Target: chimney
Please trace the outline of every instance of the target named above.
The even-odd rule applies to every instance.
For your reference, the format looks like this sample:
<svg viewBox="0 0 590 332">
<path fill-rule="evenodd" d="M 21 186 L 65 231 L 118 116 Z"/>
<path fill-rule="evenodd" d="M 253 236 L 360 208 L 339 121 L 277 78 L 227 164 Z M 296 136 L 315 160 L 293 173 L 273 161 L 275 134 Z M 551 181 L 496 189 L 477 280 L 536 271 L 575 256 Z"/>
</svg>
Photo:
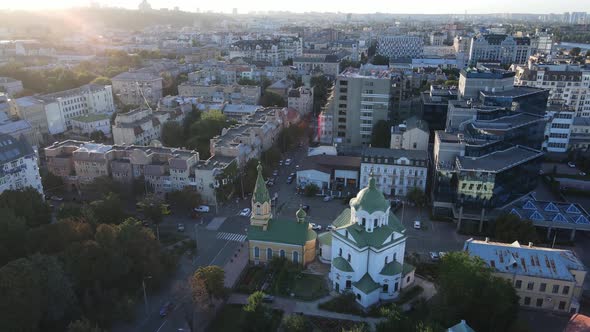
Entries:
<svg viewBox="0 0 590 332">
<path fill-rule="evenodd" d="M 533 242 L 529 242 L 528 245 L 529 248 L 532 248 L 533 246 Z"/>
<path fill-rule="evenodd" d="M 489 237 L 485 237 L 485 243 L 489 243 Z"/>
</svg>

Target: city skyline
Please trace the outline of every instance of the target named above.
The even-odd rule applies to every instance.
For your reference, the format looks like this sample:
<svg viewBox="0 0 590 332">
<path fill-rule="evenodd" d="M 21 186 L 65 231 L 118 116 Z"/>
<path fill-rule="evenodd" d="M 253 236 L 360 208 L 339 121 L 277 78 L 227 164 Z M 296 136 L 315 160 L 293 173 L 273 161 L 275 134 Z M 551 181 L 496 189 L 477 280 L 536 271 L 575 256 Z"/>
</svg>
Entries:
<svg viewBox="0 0 590 332">
<path fill-rule="evenodd" d="M 476 14 L 515 13 L 544 14 L 578 11 L 586 12 L 590 10 L 583 2 L 574 0 L 565 0 L 558 3 L 554 2 L 546 3 L 529 0 L 517 2 L 506 0 L 500 0 L 492 3 L 461 0 L 441 6 L 439 2 L 432 0 L 423 0 L 418 2 L 392 3 L 380 0 L 369 8 L 358 3 L 339 4 L 337 8 L 331 3 L 319 3 L 308 0 L 304 0 L 287 5 L 268 0 L 259 0 L 250 2 L 246 8 L 243 2 L 236 0 L 230 0 L 212 4 L 204 3 L 195 3 L 188 0 L 177 0 L 173 2 L 162 0 L 150 0 L 150 4 L 154 9 L 178 7 L 180 10 L 194 12 L 198 9 L 202 12 L 211 11 L 216 12 L 231 13 L 235 7 L 241 15 L 254 11 L 288 11 L 297 13 L 308 12 L 325 12 L 362 14 L 379 13 L 403 14 Z M 62 9 L 74 7 L 84 7 L 94 3 L 101 6 L 116 7 L 131 9 L 137 9 L 140 1 L 134 0 L 123 0 L 119 1 L 111 0 L 92 1 L 64 0 L 49 2 L 38 0 L 25 0 L 15 3 L 0 5 L 0 9 L 29 10 Z"/>
</svg>

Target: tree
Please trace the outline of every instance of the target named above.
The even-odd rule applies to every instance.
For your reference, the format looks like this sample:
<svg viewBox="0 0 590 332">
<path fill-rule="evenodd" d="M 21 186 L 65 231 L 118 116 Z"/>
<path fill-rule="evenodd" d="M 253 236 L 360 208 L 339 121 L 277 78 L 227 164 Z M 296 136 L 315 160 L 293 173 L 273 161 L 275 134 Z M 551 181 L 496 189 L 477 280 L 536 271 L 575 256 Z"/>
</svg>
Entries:
<svg viewBox="0 0 590 332">
<path fill-rule="evenodd" d="M 360 62 L 352 61 L 347 59 L 343 59 L 340 63 L 340 69 L 343 70 L 350 67 L 356 68 L 360 68 L 361 63 Z"/>
<path fill-rule="evenodd" d="M 395 331 L 416 332 L 434 332 L 434 329 L 430 325 L 418 320 L 411 318 L 402 312 L 399 307 L 395 306 L 388 307 L 382 307 L 382 314 L 386 319 L 377 324 L 376 329 L 377 332 Z"/>
<path fill-rule="evenodd" d="M 88 319 L 84 318 L 82 318 L 82 319 L 70 322 L 68 326 L 67 332 L 106 332 L 106 331 L 98 327 L 98 325 L 92 324 Z"/>
<path fill-rule="evenodd" d="M 92 239 L 93 233 L 91 226 L 87 223 L 77 221 L 71 220 L 63 220 L 36 228 L 29 231 L 27 238 L 26 244 L 29 252 L 33 253 L 52 254 L 57 254 L 62 252 L 67 249 L 70 245 L 74 243 Z"/>
<path fill-rule="evenodd" d="M 93 81 L 92 79 L 91 84 L 106 85 L 111 85 L 112 83 L 111 79 L 107 78 L 109 77 L 101 76 L 97 76 Z"/>
<path fill-rule="evenodd" d="M 36 273 L 33 265 L 29 259 L 21 258 L 16 260 L 12 261 L 0 268 L 0 331 L 36 331 L 42 318 L 43 314 L 40 304 L 42 300 L 41 295 L 41 287 L 39 277 Z"/>
<path fill-rule="evenodd" d="M 266 306 L 263 302 L 264 292 L 258 291 L 251 294 L 248 298 L 248 304 L 244 306 L 244 310 L 246 314 L 245 323 L 245 331 L 252 332 L 270 332 L 272 322 L 271 317 L 271 309 Z"/>
<path fill-rule="evenodd" d="M 72 203 L 63 203 L 58 209 L 56 216 L 58 220 L 60 220 L 72 218 L 77 218 L 82 217 L 82 206 L 78 204 Z"/>
<path fill-rule="evenodd" d="M 313 183 L 309 183 L 311 184 L 307 184 L 304 189 L 304 195 L 307 197 L 312 197 L 319 193 L 320 188 L 315 184 Z"/>
<path fill-rule="evenodd" d="M 284 318 L 282 323 L 283 331 L 288 332 L 304 332 L 309 331 L 309 323 L 305 317 L 301 315 L 289 315 Z"/>
<path fill-rule="evenodd" d="M 159 225 L 163 220 L 164 216 L 170 214 L 170 212 L 168 209 L 168 205 L 163 202 L 160 198 L 155 195 L 148 195 L 141 201 L 138 204 L 139 210 L 143 213 L 144 217 L 151 221 L 156 225 L 157 231 L 157 238 L 159 241 Z"/>
<path fill-rule="evenodd" d="M 99 130 L 95 130 L 90 133 L 89 137 L 92 141 L 99 142 L 104 142 L 108 139 L 107 138 L 103 131 Z"/>
<path fill-rule="evenodd" d="M 374 147 L 389 148 L 390 144 L 391 134 L 390 124 L 385 120 L 379 120 L 374 126 L 372 131 L 371 140 L 371 146 Z"/>
<path fill-rule="evenodd" d="M 201 197 L 199 193 L 195 190 L 189 187 L 186 187 L 181 190 L 173 191 L 168 194 L 167 201 L 178 206 L 179 208 L 190 211 L 195 207 L 201 204 Z"/>
<path fill-rule="evenodd" d="M 180 147 L 184 146 L 185 140 L 183 132 L 183 128 L 181 124 L 175 121 L 169 121 L 164 123 L 162 127 L 161 134 L 162 144 L 167 147 Z"/>
<path fill-rule="evenodd" d="M 531 220 L 522 220 L 517 216 L 513 214 L 504 214 L 495 219 L 495 229 L 494 236 L 497 241 L 511 243 L 518 240 L 520 243 L 537 242 L 538 240 L 536 229 Z"/>
<path fill-rule="evenodd" d="M 12 210 L 3 208 L 0 208 L 0 266 L 4 265 L 10 261 L 24 256 L 26 253 L 26 242 L 27 226 L 23 218 L 15 216 Z"/>
<path fill-rule="evenodd" d="M 273 92 L 267 91 L 265 91 L 261 98 L 259 103 L 264 107 L 285 107 L 287 106 L 286 102 L 283 97 Z"/>
<path fill-rule="evenodd" d="M 424 206 L 426 203 L 426 196 L 423 190 L 417 187 L 413 187 L 408 191 L 407 196 L 408 200 L 413 203 L 417 206 Z"/>
<path fill-rule="evenodd" d="M 377 54 L 373 57 L 373 58 L 371 62 L 374 65 L 389 65 L 389 57 Z"/>
<path fill-rule="evenodd" d="M 257 83 L 255 80 L 244 77 L 242 77 L 236 82 L 240 85 L 254 86 L 258 85 L 258 81 Z"/>
<path fill-rule="evenodd" d="M 28 227 L 36 227 L 51 222 L 51 211 L 48 205 L 38 191 L 30 187 L 23 190 L 7 190 L 0 194 L 0 208 L 11 209 L 15 216 L 23 218 Z"/>
<path fill-rule="evenodd" d="M 225 294 L 224 282 L 225 272 L 218 266 L 206 266 L 198 268 L 189 281 L 191 289 L 193 300 L 199 307 L 205 309 L 211 307 L 214 299 L 221 299 Z"/>
<path fill-rule="evenodd" d="M 475 331 L 506 331 L 515 320 L 518 312 L 518 296 L 510 283 L 502 278 L 496 277 L 492 274 L 493 270 L 486 265 L 479 257 L 472 257 L 465 252 L 454 252 L 446 255 L 440 265 L 438 282 L 439 298 L 440 303 L 436 304 L 438 320 L 449 326 L 464 318 Z"/>
<path fill-rule="evenodd" d="M 581 48 L 577 47 L 575 47 L 570 50 L 569 55 L 576 57 L 580 55 L 581 51 Z"/>
<path fill-rule="evenodd" d="M 93 222 L 100 223 L 120 224 L 126 217 L 126 213 L 124 212 L 123 203 L 119 196 L 113 192 L 109 192 L 104 199 L 91 202 L 90 205 L 94 218 Z"/>
<path fill-rule="evenodd" d="M 85 191 L 86 191 L 95 195 L 98 197 L 102 197 L 107 195 L 110 193 L 115 193 L 120 191 L 120 185 L 113 180 L 113 179 L 108 176 L 102 176 L 94 179 L 92 183 L 90 183 Z"/>
<path fill-rule="evenodd" d="M 45 172 L 43 173 L 42 174 L 42 182 L 43 188 L 45 191 L 54 192 L 59 192 L 63 191 L 64 183 L 62 178 L 50 172 Z"/>
<path fill-rule="evenodd" d="M 287 59 L 282 62 L 283 66 L 293 66 L 293 59 L 291 58 L 289 58 Z"/>
</svg>

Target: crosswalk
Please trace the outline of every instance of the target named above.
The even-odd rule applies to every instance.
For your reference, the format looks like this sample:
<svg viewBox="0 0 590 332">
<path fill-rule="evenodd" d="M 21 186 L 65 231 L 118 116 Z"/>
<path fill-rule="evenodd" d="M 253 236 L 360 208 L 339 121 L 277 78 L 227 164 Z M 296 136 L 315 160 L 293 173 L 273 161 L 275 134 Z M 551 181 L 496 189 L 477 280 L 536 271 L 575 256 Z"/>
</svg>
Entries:
<svg viewBox="0 0 590 332">
<path fill-rule="evenodd" d="M 240 242 L 244 242 L 247 236 L 243 234 L 231 233 L 224 232 L 220 232 L 216 234 L 216 238 L 219 239 L 230 241 Z"/>
</svg>

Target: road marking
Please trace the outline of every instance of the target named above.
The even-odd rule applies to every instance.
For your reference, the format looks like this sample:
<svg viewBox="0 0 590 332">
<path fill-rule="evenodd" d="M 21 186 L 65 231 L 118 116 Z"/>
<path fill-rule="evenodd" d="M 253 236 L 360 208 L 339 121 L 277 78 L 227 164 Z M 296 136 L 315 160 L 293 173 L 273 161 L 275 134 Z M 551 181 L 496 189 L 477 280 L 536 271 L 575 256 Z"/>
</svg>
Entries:
<svg viewBox="0 0 590 332">
<path fill-rule="evenodd" d="M 221 232 L 220 232 L 216 234 L 216 238 L 219 239 L 230 241 L 240 242 L 244 242 L 247 236 L 243 234 Z"/>
<path fill-rule="evenodd" d="M 222 248 L 212 260 L 209 264 L 210 265 L 212 265 L 215 260 L 227 246 L 230 242 L 231 241 L 227 241 L 225 245 Z"/>
<path fill-rule="evenodd" d="M 166 324 L 168 320 L 166 319 L 161 325 L 158 329 L 158 330 L 155 331 L 158 332 L 159 332 L 165 324 Z"/>
</svg>

